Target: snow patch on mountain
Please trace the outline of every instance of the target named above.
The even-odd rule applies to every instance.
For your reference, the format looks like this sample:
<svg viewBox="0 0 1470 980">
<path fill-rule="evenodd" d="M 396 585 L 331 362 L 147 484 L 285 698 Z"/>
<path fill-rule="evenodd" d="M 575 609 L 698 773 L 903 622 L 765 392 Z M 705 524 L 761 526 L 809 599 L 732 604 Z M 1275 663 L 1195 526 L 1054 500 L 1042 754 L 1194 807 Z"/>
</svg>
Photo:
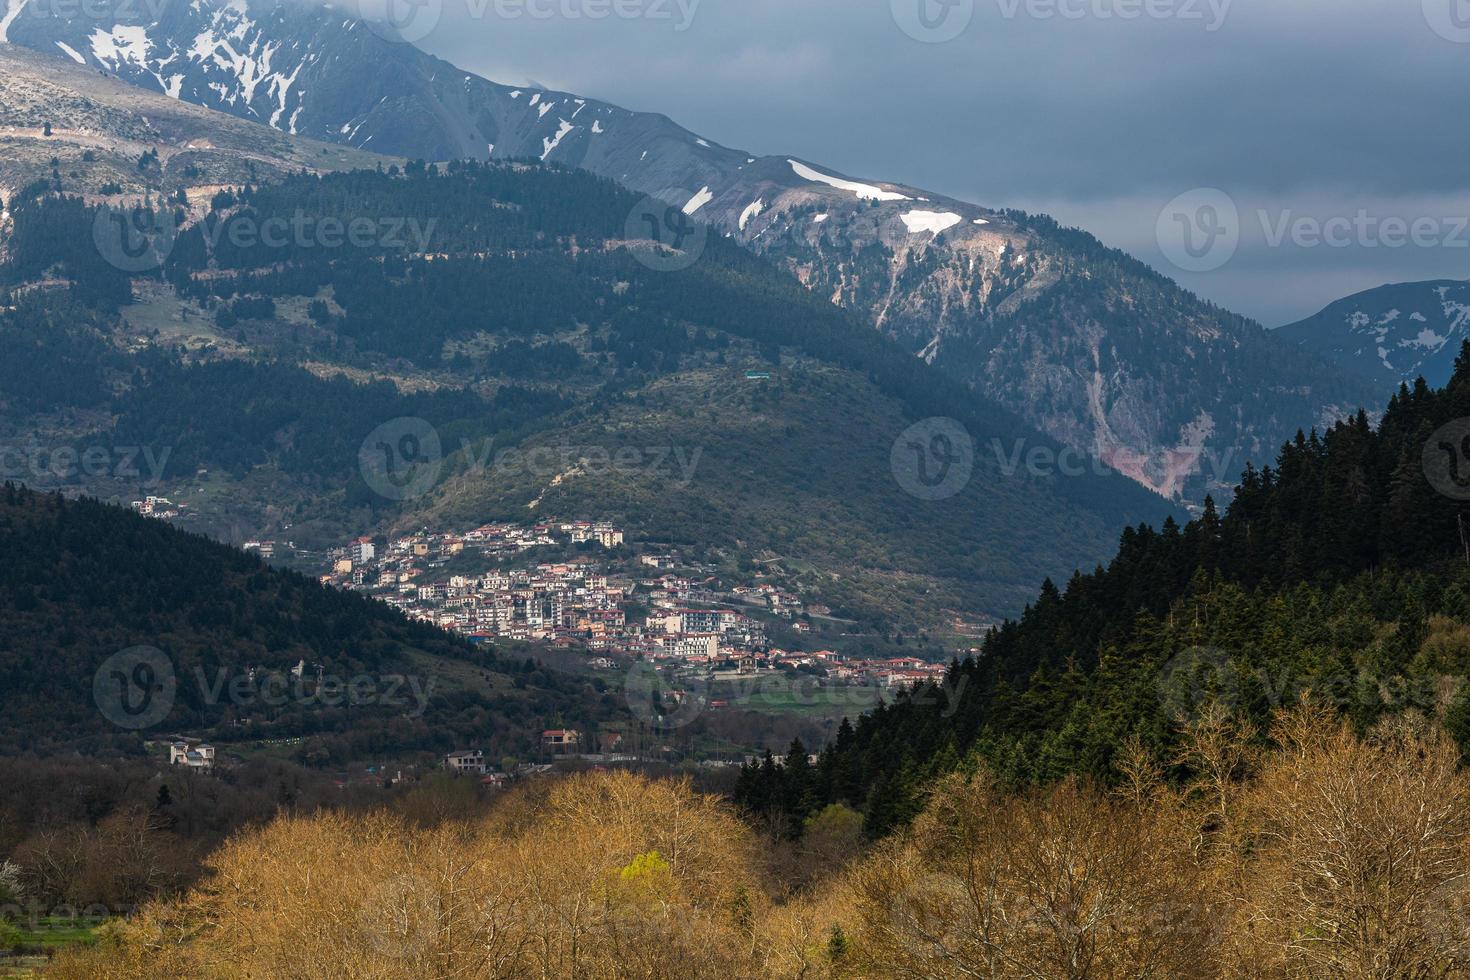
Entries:
<svg viewBox="0 0 1470 980">
<path fill-rule="evenodd" d="M 682 211 L 687 215 L 693 215 L 712 200 L 714 195 L 709 186 L 705 186 L 688 201 Z"/>
<path fill-rule="evenodd" d="M 57 41 L 88 51 L 87 63 L 114 69 L 122 80 L 277 129 L 411 158 L 447 160 L 469 157 L 544 158 L 622 181 L 632 192 L 657 196 L 788 268 L 813 291 L 866 317 L 909 347 L 975 384 L 979 397 L 997 401 L 1069 446 L 1093 453 L 1099 445 L 1080 398 L 1087 374 L 1074 363 L 1080 329 L 1109 350 L 1108 330 L 1146 329 L 1131 301 L 1142 291 L 1148 305 L 1184 323 L 1143 356 L 1104 359 L 1097 394 L 1119 459 L 1140 458 L 1129 475 L 1165 492 L 1177 491 L 1190 449 L 1204 440 L 1187 431 L 1199 403 L 1218 407 L 1215 447 L 1276 443 L 1275 415 L 1247 409 L 1238 393 L 1258 386 L 1299 392 L 1304 406 L 1315 396 L 1316 385 L 1278 383 L 1265 355 L 1230 362 L 1228 346 L 1250 338 L 1178 291 L 1143 278 L 1095 266 L 1056 237 L 965 205 L 947 211 L 948 198 L 893 184 L 848 179 L 786 157 L 761 158 L 714 143 L 655 114 L 635 113 L 565 93 L 513 88 L 461 72 L 409 45 L 387 42 L 352 19 L 351 8 L 243 0 L 177 0 L 162 18 L 143 19 L 156 7 L 117 4 L 116 18 L 13 18 L 22 0 L 0 0 L 10 38 L 54 57 Z M 1458 347 L 1436 297 L 1395 303 L 1403 318 L 1385 326 L 1371 316 L 1363 334 L 1346 337 L 1341 316 L 1331 326 L 1379 375 L 1378 346 L 1391 362 L 1439 356 L 1418 345 L 1426 330 Z M 1018 308 L 1062 284 L 1056 317 L 1019 317 Z M 1220 351 L 1234 370 L 1201 375 L 1194 368 L 1201 346 Z M 873 247 L 844 248 L 848 235 L 823 235 L 829 217 Z M 1098 325 L 1087 314 L 1092 301 L 1117 310 L 1117 325 Z M 141 25 L 145 36 L 113 33 L 114 23 Z M 789 234 L 788 220 L 802 222 L 802 234 Z M 106 37 L 91 54 L 97 27 Z M 1447 297 L 1470 305 L 1470 292 Z M 1179 451 L 1178 467 L 1161 454 Z"/>
<path fill-rule="evenodd" d="M 85 57 L 64 42 L 57 41 L 56 45 L 78 64 L 86 66 L 87 62 Z"/>
<path fill-rule="evenodd" d="M 93 57 L 115 70 L 125 63 L 147 69 L 150 42 L 145 27 L 117 25 L 109 32 L 99 29 L 95 30 L 90 40 Z"/>
<path fill-rule="evenodd" d="M 0 14 L 0 43 L 8 43 L 8 32 L 10 27 L 19 16 L 24 8 L 27 0 L 6 0 L 6 5 L 3 14 Z"/>
<path fill-rule="evenodd" d="M 911 198 L 899 193 L 885 190 L 876 186 L 840 178 L 824 174 L 795 160 L 787 160 L 794 172 L 803 179 L 826 184 L 837 189 L 851 192 L 861 199 L 883 201 L 905 201 Z"/>
<path fill-rule="evenodd" d="M 576 127 L 565 119 L 559 119 L 559 128 L 552 138 L 543 138 L 543 151 L 541 155 L 541 160 L 545 161 L 549 156 Z"/>
<path fill-rule="evenodd" d="M 1426 328 L 1416 336 L 1403 342 L 1402 346 L 1415 346 L 1427 350 L 1436 350 L 1444 346 L 1448 338 L 1437 334 L 1431 329 Z"/>
<path fill-rule="evenodd" d="M 764 210 L 764 200 L 758 199 L 745 208 L 738 221 L 738 227 L 740 231 L 744 231 L 749 221 L 758 216 Z"/>
<path fill-rule="evenodd" d="M 277 107 L 270 119 L 269 124 L 275 128 L 279 128 L 279 120 L 288 108 L 288 96 L 300 73 L 304 63 L 299 62 L 290 76 L 272 75 L 267 91 L 277 100 Z M 295 133 L 294 116 L 290 128 L 290 132 Z M 300 106 L 296 111 L 300 113 Z"/>
<path fill-rule="evenodd" d="M 929 232 L 936 235 L 958 224 L 963 220 L 961 216 L 952 212 L 942 212 L 919 210 L 914 210 L 904 213 L 900 217 L 910 234 Z"/>
</svg>

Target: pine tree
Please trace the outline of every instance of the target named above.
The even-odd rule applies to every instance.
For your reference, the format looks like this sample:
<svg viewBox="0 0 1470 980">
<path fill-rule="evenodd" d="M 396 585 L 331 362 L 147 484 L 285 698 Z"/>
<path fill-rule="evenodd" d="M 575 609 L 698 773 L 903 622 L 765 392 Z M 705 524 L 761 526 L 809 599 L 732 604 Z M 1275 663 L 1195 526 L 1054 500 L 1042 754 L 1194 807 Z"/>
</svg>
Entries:
<svg viewBox="0 0 1470 980">
<path fill-rule="evenodd" d="M 815 803 L 815 780 L 807 749 L 798 737 L 791 744 L 782 767 L 783 772 L 781 802 L 789 833 L 794 839 L 801 835 L 806 820 L 812 811 Z"/>
</svg>

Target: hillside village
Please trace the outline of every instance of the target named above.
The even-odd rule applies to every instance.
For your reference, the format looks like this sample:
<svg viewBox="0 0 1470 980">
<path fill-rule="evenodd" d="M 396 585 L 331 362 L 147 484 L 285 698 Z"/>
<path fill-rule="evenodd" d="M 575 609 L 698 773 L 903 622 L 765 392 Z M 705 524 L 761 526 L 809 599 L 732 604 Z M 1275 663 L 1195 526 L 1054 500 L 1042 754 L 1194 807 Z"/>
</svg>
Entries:
<svg viewBox="0 0 1470 980">
<path fill-rule="evenodd" d="M 846 622 L 766 571 L 735 577 L 725 568 L 640 541 L 633 543 L 624 529 L 606 522 L 566 521 L 531 523 L 489 523 L 464 532 L 425 529 L 409 533 L 358 536 L 345 545 L 322 551 L 303 550 L 290 541 L 250 540 L 242 548 L 265 559 L 312 571 L 323 585 L 369 595 L 409 616 L 477 642 L 520 641 L 557 651 L 618 688 L 637 664 L 653 667 L 651 691 L 659 703 L 642 708 L 662 716 L 731 710 L 855 714 L 926 681 L 942 681 L 949 664 L 911 656 L 863 656 L 823 645 L 844 646 Z M 540 773 L 553 758 L 599 764 L 645 759 L 647 745 L 625 743 L 621 732 L 585 732 L 565 729 L 542 732 L 539 762 L 525 762 L 516 773 L 501 773 L 472 745 L 440 760 L 445 769 L 497 780 Z M 216 760 L 208 745 L 176 742 L 168 746 L 171 766 L 209 772 Z M 136 513 L 172 521 L 187 506 L 154 496 L 133 503 Z M 298 678 L 322 667 L 302 661 L 290 670 Z M 635 716 L 658 729 L 663 723 L 635 708 Z M 728 749 L 694 757 L 728 761 Z M 368 767 L 358 778 L 377 781 L 380 768 Z"/>
<path fill-rule="evenodd" d="M 767 582 L 725 583 L 712 566 L 686 561 L 671 553 L 631 553 L 624 530 L 605 523 L 580 522 L 485 525 L 464 533 L 429 531 L 389 538 L 382 554 L 372 538 L 364 536 L 324 556 L 329 568 L 319 576 L 324 584 L 366 592 L 412 617 L 482 642 L 498 638 L 539 642 L 589 655 L 589 666 L 610 671 L 642 659 L 683 673 L 754 675 L 764 671 L 799 670 L 838 680 L 887 689 L 908 686 L 942 674 L 945 667 L 912 657 L 859 661 L 830 650 L 786 649 L 773 645 L 767 631 L 780 623 L 793 635 L 812 634 L 809 618 L 827 616 L 830 610 Z M 582 546 L 575 557 L 553 562 L 535 561 L 535 550 Z M 252 542 L 248 547 L 269 554 L 270 542 Z"/>
</svg>

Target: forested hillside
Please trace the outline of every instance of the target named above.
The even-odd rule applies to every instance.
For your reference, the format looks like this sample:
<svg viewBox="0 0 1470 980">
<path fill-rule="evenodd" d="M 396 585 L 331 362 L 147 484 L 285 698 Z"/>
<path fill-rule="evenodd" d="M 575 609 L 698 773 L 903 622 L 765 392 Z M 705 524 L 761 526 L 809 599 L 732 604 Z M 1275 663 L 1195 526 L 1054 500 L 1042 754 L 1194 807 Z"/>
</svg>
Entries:
<svg viewBox="0 0 1470 980">
<path fill-rule="evenodd" d="M 1445 390 L 1403 386 L 1375 431 L 1362 414 L 1323 433 L 1303 434 L 1283 448 L 1276 466 L 1249 471 L 1224 516 L 1212 506 L 1190 524 L 1127 529 L 1113 561 L 1058 588 L 1049 581 L 1023 615 L 992 633 L 979 656 L 955 664 L 942 688 L 929 688 L 847 726 L 812 769 L 798 749 L 784 766 L 774 758 L 745 772 L 739 796 L 747 807 L 791 825 L 829 801 L 862 807 L 870 833 L 881 834 L 916 814 L 930 782 L 976 755 L 1004 781 L 1021 786 L 1079 773 L 1109 781 L 1120 776 L 1120 755 L 1131 738 L 1162 764 L 1178 758 L 1180 724 L 1209 715 L 1214 704 L 1264 729 L 1272 712 L 1310 694 L 1337 706 L 1359 731 L 1406 709 L 1440 715 L 1462 749 L 1470 749 L 1470 703 L 1463 688 L 1470 666 L 1470 567 L 1463 507 L 1470 496 L 1463 477 L 1470 412 L 1470 350 L 1467 345 Z"/>
<path fill-rule="evenodd" d="M 471 742 L 509 754 L 535 751 L 542 728 L 571 720 L 586 726 L 621 716 L 618 701 L 585 683 L 483 645 L 477 646 L 405 617 L 380 603 L 266 566 L 257 557 L 101 503 L 41 495 L 7 484 L 0 491 L 0 619 L 0 742 L 7 753 L 52 751 L 62 746 L 137 754 L 143 737 L 182 732 L 213 738 L 227 752 L 232 743 L 311 736 L 322 764 L 369 757 L 378 752 L 448 751 Z M 446 681 L 445 676 L 474 677 L 474 683 Z"/>
<path fill-rule="evenodd" d="M 14 293 L 0 326 L 27 354 L 13 372 L 15 399 L 0 416 L 0 429 L 56 432 L 55 441 L 150 447 L 169 456 L 159 492 L 189 504 L 194 525 L 235 541 L 290 536 L 322 548 L 367 531 L 433 521 L 465 525 L 527 516 L 621 521 L 633 533 L 693 549 L 784 561 L 814 598 L 886 631 L 916 632 L 992 620 L 1021 608 L 1034 580 L 1094 562 L 1118 527 L 1167 512 L 1166 503 L 1103 469 L 1072 477 L 1002 465 L 1016 449 L 1055 454 L 1060 447 L 730 241 L 689 222 L 690 255 L 629 235 L 644 204 L 607 180 L 546 166 L 455 163 L 442 169 L 416 162 L 400 169 L 291 177 L 275 184 L 220 189 L 198 216 L 173 203 L 111 211 L 38 184 L 15 196 L 12 255 L 0 278 Z M 429 423 L 445 452 L 440 482 L 409 501 L 376 495 L 359 474 L 362 441 L 378 427 L 404 417 Z M 969 439 L 970 478 L 943 501 L 907 494 L 894 476 L 892 450 L 908 426 L 932 418 L 954 419 Z M 157 267 L 127 272 L 85 247 L 98 223 L 148 229 Z M 683 481 L 662 472 L 589 475 L 583 457 L 627 451 L 698 458 Z M 549 445 L 571 447 L 565 472 L 487 472 L 485 452 Z M 40 473 L 30 481 L 107 495 L 141 492 L 118 481 L 52 480 Z"/>
<path fill-rule="evenodd" d="M 1176 283 L 1081 231 L 1061 227 L 1050 218 L 973 202 L 863 174 L 841 174 L 819 162 L 723 145 L 719 133 L 694 133 L 657 112 L 634 112 L 579 94 L 528 84 L 499 84 L 387 36 L 370 11 L 306 3 L 157 0 L 148 12 L 116 4 L 80 15 L 68 8 L 33 9 L 8 32 L 11 42 L 38 51 L 74 50 L 78 62 L 128 81 L 154 97 L 167 90 L 177 103 L 205 106 L 281 130 L 358 148 L 432 160 L 535 159 L 596 174 L 697 217 L 719 233 L 794 274 L 820 300 L 837 304 L 974 390 L 976 402 L 1003 405 L 1054 440 L 1095 456 L 1159 493 L 1193 503 L 1236 480 L 1245 459 L 1269 453 L 1298 426 L 1349 413 L 1376 391 L 1361 379 L 1180 288 Z M 135 44 L 122 58 L 111 31 Z M 437 7 L 409 18 L 437 21 Z"/>
</svg>

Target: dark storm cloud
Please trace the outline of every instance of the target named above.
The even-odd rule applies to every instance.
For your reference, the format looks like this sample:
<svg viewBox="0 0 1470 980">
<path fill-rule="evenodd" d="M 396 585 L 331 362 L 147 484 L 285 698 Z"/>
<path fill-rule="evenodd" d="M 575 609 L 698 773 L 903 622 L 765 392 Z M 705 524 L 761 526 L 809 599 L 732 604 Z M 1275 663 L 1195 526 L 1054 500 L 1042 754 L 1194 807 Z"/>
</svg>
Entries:
<svg viewBox="0 0 1470 980">
<path fill-rule="evenodd" d="M 792 153 L 857 175 L 901 181 L 984 204 L 1046 211 L 1127 249 L 1210 298 L 1273 325 L 1302 316 L 1347 292 L 1394 280 L 1470 276 L 1470 249 L 1432 240 L 1394 247 L 1355 230 L 1349 244 L 1312 244 L 1297 225 L 1356 218 L 1447 221 L 1470 210 L 1470 0 L 972 0 L 927 0 L 929 21 L 915 22 L 916 0 L 739 0 L 480 0 L 445 0 L 441 26 L 422 46 L 473 71 L 518 85 L 530 78 L 636 109 L 660 111 L 710 139 L 759 153 Z M 1156 223 L 1166 203 L 1195 188 L 1222 188 L 1238 208 L 1240 244 L 1221 268 L 1194 274 L 1171 265 L 1156 240 Z M 899 28 L 898 21 L 963 28 L 951 41 L 923 44 Z"/>
</svg>

